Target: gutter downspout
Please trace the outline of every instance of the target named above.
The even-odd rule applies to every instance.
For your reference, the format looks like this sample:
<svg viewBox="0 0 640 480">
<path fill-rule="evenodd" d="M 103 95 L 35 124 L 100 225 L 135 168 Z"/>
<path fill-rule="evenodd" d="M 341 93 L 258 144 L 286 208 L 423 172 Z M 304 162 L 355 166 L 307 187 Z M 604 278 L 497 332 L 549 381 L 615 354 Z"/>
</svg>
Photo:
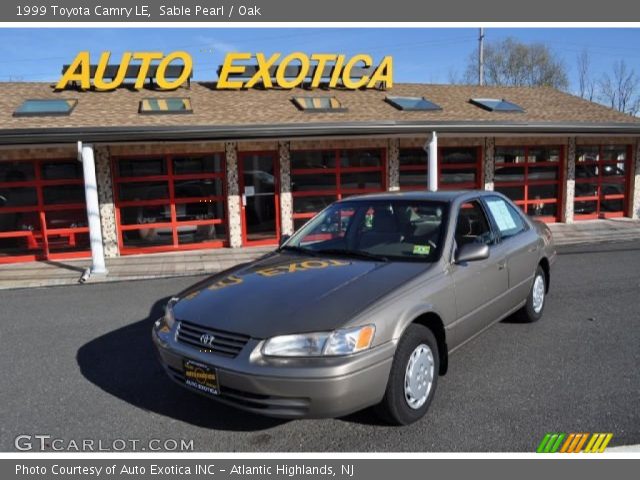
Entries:
<svg viewBox="0 0 640 480">
<path fill-rule="evenodd" d="M 92 274 L 107 274 L 108 272 L 106 268 L 102 238 L 99 205 L 93 145 L 85 144 L 78 140 L 78 161 L 82 162 L 84 180 L 85 196 L 89 229 L 89 234 L 92 258 L 92 266 L 85 271 L 80 280 L 81 283 L 86 282 Z"/>
<path fill-rule="evenodd" d="M 438 191 L 438 140 L 436 132 L 433 131 L 427 144 L 425 144 L 425 149 L 428 154 L 428 191 Z"/>
</svg>

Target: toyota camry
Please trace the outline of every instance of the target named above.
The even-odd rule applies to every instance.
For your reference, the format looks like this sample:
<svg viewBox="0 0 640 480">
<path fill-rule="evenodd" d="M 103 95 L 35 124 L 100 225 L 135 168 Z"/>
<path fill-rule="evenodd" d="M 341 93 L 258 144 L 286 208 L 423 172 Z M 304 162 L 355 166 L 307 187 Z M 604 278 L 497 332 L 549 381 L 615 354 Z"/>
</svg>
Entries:
<svg viewBox="0 0 640 480">
<path fill-rule="evenodd" d="M 542 317 L 556 253 L 551 233 L 545 224 L 530 219 L 511 201 L 499 193 L 484 191 L 386 193 L 347 198 L 328 206 L 272 252 L 255 261 L 218 273 L 170 299 L 163 316 L 154 323 L 152 335 L 161 362 L 170 378 L 188 389 L 248 411 L 278 417 L 337 417 L 372 406 L 391 424 L 408 424 L 424 416 L 435 394 L 438 377 L 445 374 L 451 353 L 501 319 L 512 315 L 532 323 Z"/>
</svg>

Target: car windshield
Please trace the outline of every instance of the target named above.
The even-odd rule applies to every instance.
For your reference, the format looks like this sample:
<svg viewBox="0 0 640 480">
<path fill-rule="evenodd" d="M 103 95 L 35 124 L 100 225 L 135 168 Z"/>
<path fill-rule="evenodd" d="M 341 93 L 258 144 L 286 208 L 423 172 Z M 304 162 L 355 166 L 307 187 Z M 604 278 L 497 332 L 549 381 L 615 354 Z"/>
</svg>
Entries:
<svg viewBox="0 0 640 480">
<path fill-rule="evenodd" d="M 434 262 L 439 258 L 441 253 L 448 211 L 447 204 L 442 202 L 401 200 L 359 200 L 335 203 L 320 213 L 307 223 L 286 242 L 282 249 L 317 255 L 327 254 L 351 256 L 368 260 L 394 260 Z"/>
</svg>

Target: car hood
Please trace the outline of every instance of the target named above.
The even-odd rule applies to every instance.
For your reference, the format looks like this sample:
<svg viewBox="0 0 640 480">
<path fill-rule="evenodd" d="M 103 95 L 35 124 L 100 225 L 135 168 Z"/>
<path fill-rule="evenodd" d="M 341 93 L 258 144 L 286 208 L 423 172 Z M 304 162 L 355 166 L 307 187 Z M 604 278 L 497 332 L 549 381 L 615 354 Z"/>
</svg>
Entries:
<svg viewBox="0 0 640 480">
<path fill-rule="evenodd" d="M 181 294 L 174 308 L 176 319 L 193 322 L 206 327 L 262 338 L 291 333 L 332 330 L 342 326 L 360 312 L 374 303 L 387 293 L 428 270 L 431 264 L 412 262 L 378 262 L 340 257 L 312 257 L 289 253 L 277 253 L 214 276 L 194 286 Z"/>
</svg>

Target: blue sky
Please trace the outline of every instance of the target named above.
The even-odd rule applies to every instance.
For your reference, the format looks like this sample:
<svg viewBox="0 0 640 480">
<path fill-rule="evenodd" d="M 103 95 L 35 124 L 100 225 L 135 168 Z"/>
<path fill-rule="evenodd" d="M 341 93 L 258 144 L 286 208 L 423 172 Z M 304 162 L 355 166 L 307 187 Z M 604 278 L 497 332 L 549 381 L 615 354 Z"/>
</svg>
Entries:
<svg viewBox="0 0 640 480">
<path fill-rule="evenodd" d="M 470 53 L 477 48 L 478 28 L 440 29 L 365 29 L 361 28 L 317 29 L 268 28 L 218 29 L 138 28 L 46 29 L 9 28 L 0 30 L 0 81 L 57 81 L 63 63 L 69 63 L 79 50 L 88 50 L 96 57 L 102 50 L 112 50 L 112 62 L 116 61 L 124 50 L 158 50 L 166 52 L 179 49 L 188 51 L 194 57 L 194 76 L 196 80 L 214 80 L 216 69 L 227 51 L 289 52 L 293 51 L 343 53 L 370 53 L 376 60 L 385 55 L 394 56 L 395 82 L 414 82 L 447 83 L 451 72 L 463 73 Z M 551 46 L 567 65 L 573 91 L 576 87 L 576 57 L 585 47 L 590 53 L 594 76 L 598 77 L 617 60 L 623 59 L 640 74 L 640 29 L 577 29 L 573 28 L 539 29 L 490 28 L 485 30 L 487 42 L 511 36 L 525 42 L 543 42 Z"/>
</svg>

